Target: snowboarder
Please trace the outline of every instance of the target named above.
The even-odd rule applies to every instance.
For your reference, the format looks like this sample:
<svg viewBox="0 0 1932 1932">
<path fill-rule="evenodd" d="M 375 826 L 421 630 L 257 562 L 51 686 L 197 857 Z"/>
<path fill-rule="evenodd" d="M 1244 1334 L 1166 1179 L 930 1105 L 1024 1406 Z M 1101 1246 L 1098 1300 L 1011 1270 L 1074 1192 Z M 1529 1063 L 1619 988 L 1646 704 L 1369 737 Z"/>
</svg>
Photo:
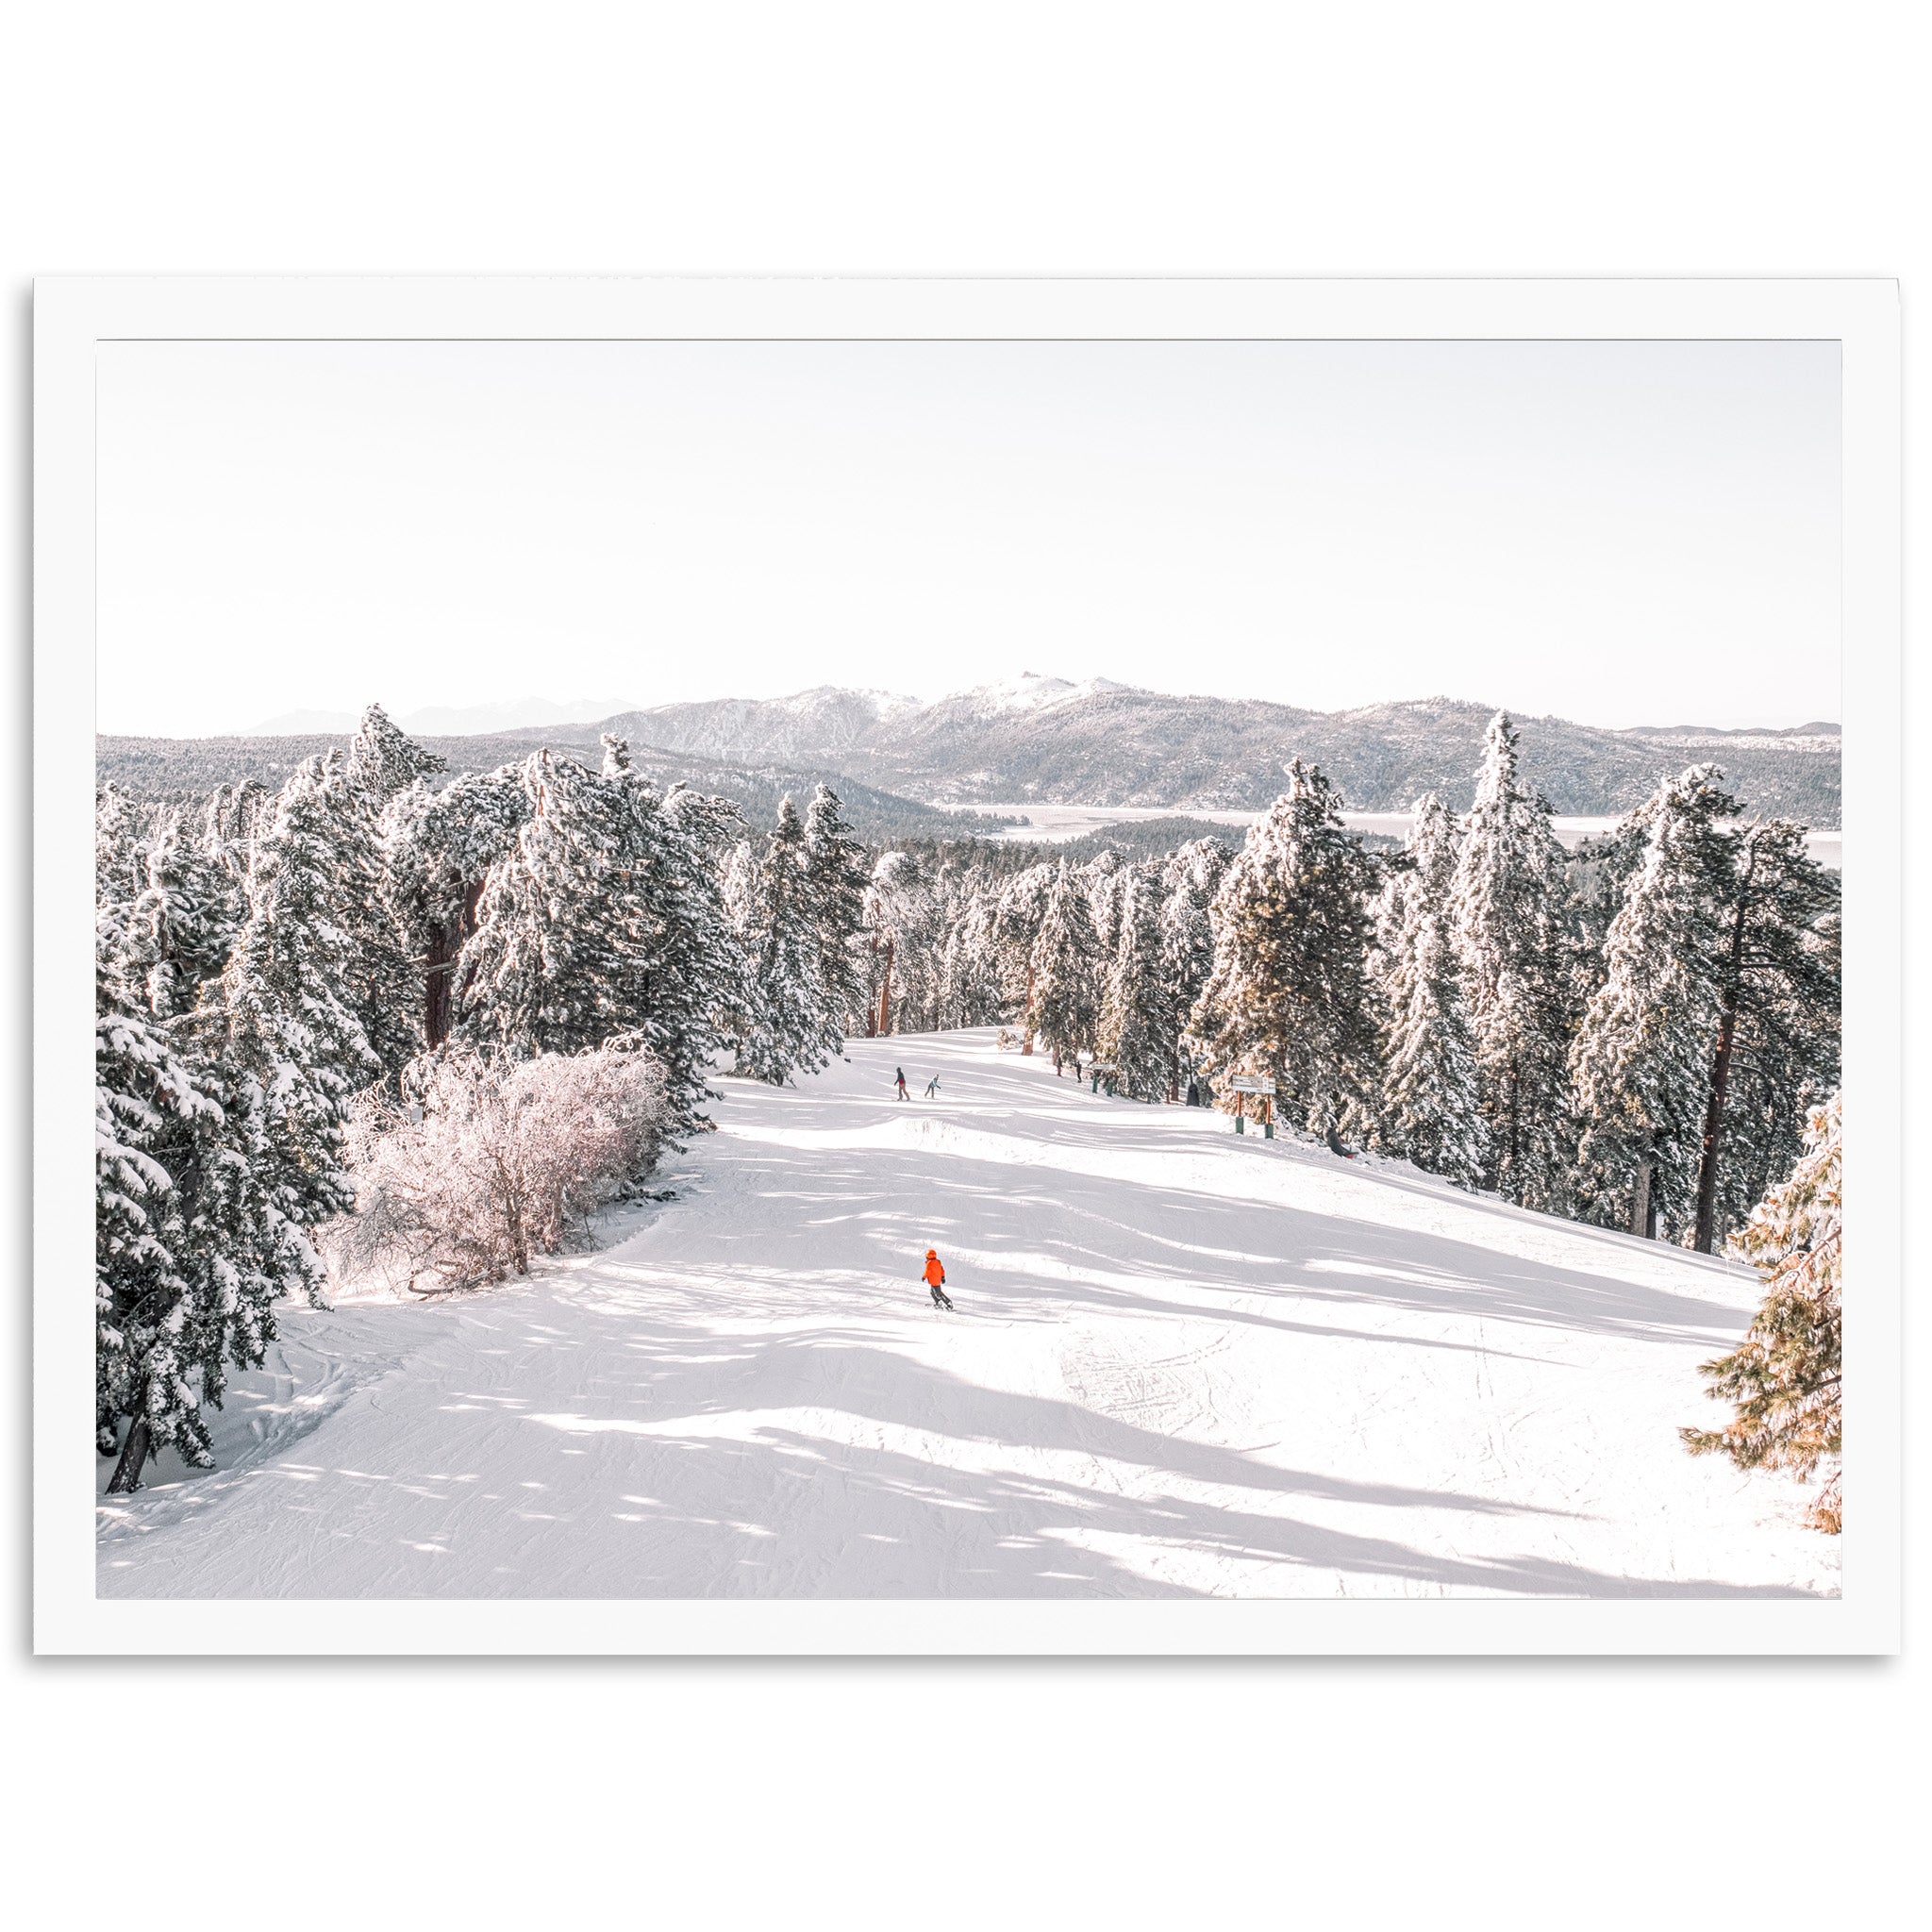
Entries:
<svg viewBox="0 0 1932 1932">
<path fill-rule="evenodd" d="M 924 1091 L 924 1097 L 929 1099 L 938 1097 L 940 1086 L 939 1076 L 935 1074 L 929 1081 Z"/>
<path fill-rule="evenodd" d="M 907 1100 L 908 1096 L 906 1079 L 902 1068 L 895 1068 L 895 1082 L 897 1096 L 902 1101 Z"/>
<path fill-rule="evenodd" d="M 926 1250 L 924 1278 L 928 1285 L 935 1307 L 950 1311 L 954 1307 L 944 1289 L 945 1272 L 935 1249 Z"/>
<path fill-rule="evenodd" d="M 1352 1151 L 1341 1143 L 1335 1125 L 1331 1124 L 1326 1127 L 1324 1135 L 1325 1143 L 1331 1152 L 1344 1158 L 1354 1158 Z"/>
</svg>

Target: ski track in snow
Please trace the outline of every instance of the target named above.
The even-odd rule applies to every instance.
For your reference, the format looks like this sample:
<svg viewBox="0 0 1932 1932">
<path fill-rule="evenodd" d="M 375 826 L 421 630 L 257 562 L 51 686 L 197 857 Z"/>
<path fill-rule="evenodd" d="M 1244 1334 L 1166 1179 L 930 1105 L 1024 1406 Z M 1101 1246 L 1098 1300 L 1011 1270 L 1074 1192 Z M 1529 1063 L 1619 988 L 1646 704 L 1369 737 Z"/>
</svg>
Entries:
<svg viewBox="0 0 1932 1932">
<path fill-rule="evenodd" d="M 329 1312 L 289 1309 L 266 1368 L 237 1379 L 216 1424 L 218 1470 L 203 1474 L 164 1457 L 140 1495 L 100 1500 L 100 1593 L 192 1597 L 934 1597 L 1529 1594 L 1711 1597 L 1836 1594 L 1836 1543 L 1802 1527 L 1803 1490 L 1682 1452 L 1676 1425 L 1716 1416 L 1695 1368 L 1743 1332 L 1758 1286 L 1740 1267 L 1474 1199 L 1400 1165 L 1241 1136 L 1209 1112 L 1107 1100 L 978 1031 L 851 1042 L 848 1060 L 785 1091 L 724 1080 L 718 1125 L 666 1169 L 678 1193 L 597 1253 L 548 1261 L 530 1281 L 424 1305 L 346 1302 Z M 934 1311 L 917 1274 L 927 1244 L 941 1249 L 958 1313 Z M 896 1102 L 891 1072 L 903 1063 L 915 1094 L 937 1071 L 942 1098 Z"/>
</svg>

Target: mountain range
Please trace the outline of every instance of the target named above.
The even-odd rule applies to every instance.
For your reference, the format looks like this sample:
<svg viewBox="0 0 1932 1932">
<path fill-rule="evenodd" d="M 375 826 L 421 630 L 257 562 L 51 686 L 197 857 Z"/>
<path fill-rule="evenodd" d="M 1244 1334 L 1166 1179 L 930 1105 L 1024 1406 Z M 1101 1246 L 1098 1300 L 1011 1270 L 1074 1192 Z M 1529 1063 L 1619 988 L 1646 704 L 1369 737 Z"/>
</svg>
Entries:
<svg viewBox="0 0 1932 1932">
<path fill-rule="evenodd" d="M 961 833 L 991 826 L 961 807 L 1021 815 L 1031 803 L 1193 811 L 1262 809 L 1281 790 L 1284 766 L 1294 757 L 1319 766 L 1356 812 L 1402 811 L 1429 791 L 1457 811 L 1468 810 L 1491 707 L 1440 697 L 1324 713 L 1268 702 L 1163 694 L 1096 678 L 1081 683 L 1029 675 L 927 702 L 882 691 L 823 686 L 780 698 L 683 703 L 483 731 L 426 732 L 413 717 L 400 721 L 459 772 L 489 770 L 544 743 L 594 760 L 605 731 L 628 739 L 637 763 L 663 781 L 677 777 L 735 798 L 759 820 L 782 792 L 833 781 L 869 837 L 909 837 L 948 825 Z M 1791 815 L 1819 829 L 1840 824 L 1840 743 L 1838 726 L 1817 722 L 1782 730 L 1737 730 L 1693 725 L 1606 729 L 1549 717 L 1518 717 L 1524 774 L 1560 815 L 1610 816 L 1641 804 L 1662 777 L 1693 762 L 1715 761 L 1750 812 Z M 200 740 L 99 739 L 97 773 L 138 796 L 187 795 L 249 775 L 270 783 L 342 735 L 341 728 Z"/>
<path fill-rule="evenodd" d="M 663 751 L 761 764 L 781 758 L 828 764 L 884 790 L 933 804 L 1023 808 L 1029 802 L 1205 810 L 1262 808 L 1280 791 L 1283 766 L 1294 756 L 1320 766 L 1355 811 L 1399 811 L 1432 791 L 1456 811 L 1468 809 L 1491 706 L 1435 698 L 1324 713 L 1268 702 L 1163 694 L 1097 679 L 1079 684 L 1032 675 L 927 702 L 878 692 L 819 687 L 789 697 L 667 705 L 621 714 L 586 732 L 613 729 Z M 1839 727 L 1818 723 L 1778 731 L 1678 726 L 1613 730 L 1554 718 L 1519 717 L 1524 774 L 1561 815 L 1611 815 L 1638 805 L 1664 775 L 1700 759 L 1717 762 L 1751 810 L 1793 815 L 1820 827 L 1839 824 Z M 563 739 L 562 730 L 512 735 Z"/>
</svg>

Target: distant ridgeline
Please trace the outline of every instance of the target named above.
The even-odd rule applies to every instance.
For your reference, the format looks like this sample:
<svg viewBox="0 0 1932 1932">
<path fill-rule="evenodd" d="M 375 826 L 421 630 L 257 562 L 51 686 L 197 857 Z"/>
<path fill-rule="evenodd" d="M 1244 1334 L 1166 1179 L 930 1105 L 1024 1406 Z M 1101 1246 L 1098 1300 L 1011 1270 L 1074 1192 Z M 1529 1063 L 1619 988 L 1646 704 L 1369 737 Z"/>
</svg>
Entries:
<svg viewBox="0 0 1932 1932">
<path fill-rule="evenodd" d="M 1011 819 L 943 810 L 875 789 L 831 769 L 730 765 L 680 753 L 632 745 L 631 764 L 663 788 L 681 780 L 707 793 L 728 798 L 757 825 L 772 822 L 783 795 L 808 801 L 819 781 L 837 789 L 854 831 L 869 842 L 989 836 L 1014 823 Z M 255 779 L 275 791 L 305 759 L 345 743 L 348 733 L 311 736 L 175 739 L 102 735 L 96 740 L 96 783 L 112 783 L 131 800 L 198 804 L 219 786 Z M 541 744 L 568 752 L 596 769 L 601 758 L 600 724 L 513 733 L 422 739 L 421 744 L 446 759 L 451 775 L 487 773 L 525 759 Z"/>
<path fill-rule="evenodd" d="M 875 692 L 823 688 L 785 698 L 671 705 L 626 714 L 606 725 L 660 749 L 758 764 L 779 760 L 822 763 L 894 792 L 933 802 L 1002 806 L 1027 801 L 1193 810 L 1264 809 L 1281 791 L 1283 768 L 1292 757 L 1320 768 L 1353 811 L 1406 811 L 1426 791 L 1458 813 L 1469 808 L 1492 707 L 1436 698 L 1326 713 L 1262 702 L 1160 694 L 1096 679 L 1081 684 L 1032 675 L 925 703 Z M 1724 731 L 1693 726 L 1611 730 L 1519 714 L 1525 779 L 1559 815 L 1607 816 L 1632 809 L 1686 765 L 1713 760 L 1752 814 L 1790 816 L 1819 829 L 1840 825 L 1839 727 L 1813 724 L 1783 731 Z"/>
<path fill-rule="evenodd" d="M 1176 813 L 1264 808 L 1281 792 L 1283 768 L 1293 757 L 1319 767 L 1353 811 L 1406 811 L 1426 791 L 1458 813 L 1471 808 L 1491 708 L 1437 698 L 1325 714 L 1270 703 L 1155 693 L 1095 680 L 1084 685 L 1031 676 L 928 703 L 827 687 L 775 700 L 728 700 L 658 707 L 599 722 L 424 741 L 459 773 L 491 770 L 544 744 L 595 760 L 602 730 L 627 737 L 640 768 L 737 799 L 754 819 L 767 820 L 778 795 L 825 778 L 841 792 L 855 829 L 869 839 L 968 835 L 992 826 L 956 815 L 941 829 L 930 807 L 1050 803 L 1173 808 Z M 1814 724 L 1785 730 L 1726 731 L 1691 726 L 1607 730 L 1552 718 L 1521 718 L 1524 778 L 1559 815 L 1613 816 L 1640 806 L 1662 779 L 1695 762 L 1716 762 L 1748 811 L 1835 830 L 1840 824 L 1840 742 L 1837 725 Z M 273 786 L 331 738 L 100 739 L 96 774 L 138 797 L 203 795 L 217 783 L 253 775 Z"/>
</svg>

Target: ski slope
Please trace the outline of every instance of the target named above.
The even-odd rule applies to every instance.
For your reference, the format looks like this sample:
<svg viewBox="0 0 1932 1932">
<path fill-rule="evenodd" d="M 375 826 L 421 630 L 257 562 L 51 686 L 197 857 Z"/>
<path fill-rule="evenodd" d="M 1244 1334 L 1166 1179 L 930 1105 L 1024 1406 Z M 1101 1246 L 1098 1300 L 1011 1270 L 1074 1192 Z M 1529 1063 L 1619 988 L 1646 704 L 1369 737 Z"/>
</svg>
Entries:
<svg viewBox="0 0 1932 1932">
<path fill-rule="evenodd" d="M 1471 1198 L 1406 1168 L 1233 1133 L 1221 1116 L 1098 1097 L 979 1031 L 852 1042 L 849 1060 L 785 1091 L 727 1079 L 718 1125 L 666 1169 L 677 1199 L 630 1213 L 600 1253 L 558 1258 L 529 1282 L 428 1303 L 343 1300 L 333 1311 L 291 1310 L 266 1370 L 240 1379 L 217 1425 L 220 1469 L 192 1474 L 166 1457 L 142 1493 L 101 1501 L 97 1587 L 104 1595 L 285 1597 L 933 1597 L 1536 1594 L 1701 1597 L 1836 1593 L 1836 1542 L 1801 1527 L 1798 1486 L 1683 1453 L 1676 1425 L 1715 1418 L 1695 1368 L 1743 1332 L 1757 1281 L 1736 1266 Z M 928 1243 L 944 1257 L 958 1313 L 934 1311 L 917 1276 Z M 915 1097 L 892 1097 L 899 1064 Z"/>
</svg>

